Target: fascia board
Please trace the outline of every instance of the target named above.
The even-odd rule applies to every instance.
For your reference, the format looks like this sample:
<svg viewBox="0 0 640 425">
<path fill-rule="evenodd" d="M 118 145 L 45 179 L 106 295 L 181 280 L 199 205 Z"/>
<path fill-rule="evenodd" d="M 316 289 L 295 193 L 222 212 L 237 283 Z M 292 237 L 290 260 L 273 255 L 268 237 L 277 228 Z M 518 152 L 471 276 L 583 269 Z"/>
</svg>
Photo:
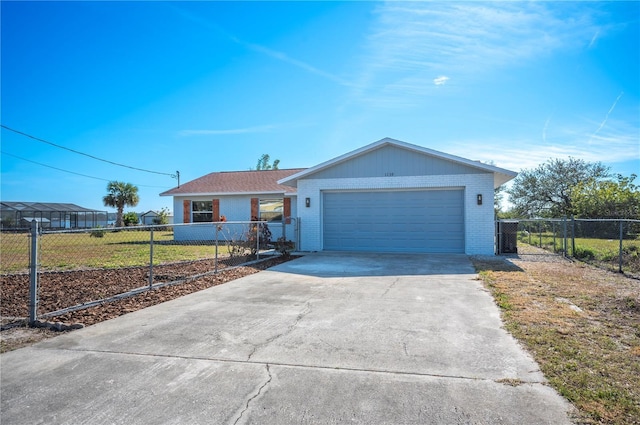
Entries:
<svg viewBox="0 0 640 425">
<path fill-rule="evenodd" d="M 185 197 L 214 196 L 241 196 L 264 195 L 281 195 L 285 197 L 296 196 L 297 192 L 270 191 L 272 192 L 208 192 L 186 193 L 175 194 L 161 195 L 162 196 Z"/>
</svg>

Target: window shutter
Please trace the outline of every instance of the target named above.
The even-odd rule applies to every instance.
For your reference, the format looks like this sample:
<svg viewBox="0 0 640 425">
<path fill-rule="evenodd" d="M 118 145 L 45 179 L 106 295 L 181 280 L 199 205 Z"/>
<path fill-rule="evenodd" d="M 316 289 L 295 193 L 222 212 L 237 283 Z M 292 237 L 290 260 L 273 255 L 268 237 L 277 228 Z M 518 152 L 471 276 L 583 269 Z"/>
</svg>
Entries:
<svg viewBox="0 0 640 425">
<path fill-rule="evenodd" d="M 191 209 L 191 201 L 189 200 L 183 200 L 183 223 L 190 223 Z"/>
<path fill-rule="evenodd" d="M 290 215 L 291 217 L 291 198 L 286 198 L 286 196 L 283 200 L 283 211 L 285 222 L 285 224 L 290 224 L 291 222 Z"/>
<path fill-rule="evenodd" d="M 213 199 L 212 202 L 212 221 L 215 222 L 219 222 L 220 220 L 220 203 L 219 199 Z"/>
<path fill-rule="evenodd" d="M 259 198 L 251 198 L 251 220 L 259 220 Z"/>
</svg>

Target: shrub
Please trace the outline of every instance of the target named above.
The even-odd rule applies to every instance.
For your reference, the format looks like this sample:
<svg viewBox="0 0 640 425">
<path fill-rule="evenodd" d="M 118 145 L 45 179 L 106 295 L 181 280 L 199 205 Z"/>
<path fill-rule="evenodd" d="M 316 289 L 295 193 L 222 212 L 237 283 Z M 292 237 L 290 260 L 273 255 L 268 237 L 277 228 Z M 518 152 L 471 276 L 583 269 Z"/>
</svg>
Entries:
<svg viewBox="0 0 640 425">
<path fill-rule="evenodd" d="M 125 226 L 133 226 L 138 224 L 139 222 L 139 218 L 136 212 L 128 212 L 123 215 L 123 222 Z"/>
<path fill-rule="evenodd" d="M 595 254 L 593 250 L 591 249 L 578 246 L 576 246 L 573 256 L 576 258 L 584 260 L 591 260 L 595 259 Z"/>
<path fill-rule="evenodd" d="M 276 250 L 285 258 L 291 257 L 290 256 L 290 252 L 294 249 L 295 245 L 293 241 L 288 241 L 283 237 L 279 237 L 281 238 L 278 238 L 275 244 Z"/>
<path fill-rule="evenodd" d="M 98 228 L 91 231 L 90 233 L 90 237 L 102 238 L 105 234 L 105 230 L 100 228 L 102 227 L 100 226 L 98 226 Z"/>
<path fill-rule="evenodd" d="M 257 244 L 258 242 L 256 238 L 258 237 L 258 226 L 260 233 L 260 249 L 267 245 L 271 244 L 271 238 L 272 234 L 266 222 L 262 221 L 258 223 L 258 218 L 254 217 L 252 219 L 253 223 L 250 224 L 246 237 L 247 248 L 251 250 L 251 255 L 256 255 L 258 250 Z"/>
</svg>

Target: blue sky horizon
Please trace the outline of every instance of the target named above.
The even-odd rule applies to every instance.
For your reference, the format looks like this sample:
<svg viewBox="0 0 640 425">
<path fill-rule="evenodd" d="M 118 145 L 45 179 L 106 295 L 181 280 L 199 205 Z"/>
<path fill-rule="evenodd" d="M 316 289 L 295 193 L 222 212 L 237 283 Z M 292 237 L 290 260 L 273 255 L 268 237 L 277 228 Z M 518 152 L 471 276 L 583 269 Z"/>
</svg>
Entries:
<svg viewBox="0 0 640 425">
<path fill-rule="evenodd" d="M 109 180 L 120 180 L 139 186 L 140 205 L 125 209 L 140 212 L 171 206 L 171 198 L 158 195 L 178 184 L 171 176 L 178 170 L 183 183 L 214 171 L 251 170 L 265 153 L 280 161 L 280 168 L 310 167 L 386 137 L 516 171 L 533 168 L 552 158 L 578 158 L 607 165 L 613 174 L 640 174 L 640 2 L 438 2 L 424 1 L 412 2 L 223 2 L 0 2 L 1 33 L 1 124 L 66 148 L 131 167 L 126 168 L 78 154 L 2 128 L 1 201 L 64 202 L 112 212 L 101 203 Z"/>
</svg>

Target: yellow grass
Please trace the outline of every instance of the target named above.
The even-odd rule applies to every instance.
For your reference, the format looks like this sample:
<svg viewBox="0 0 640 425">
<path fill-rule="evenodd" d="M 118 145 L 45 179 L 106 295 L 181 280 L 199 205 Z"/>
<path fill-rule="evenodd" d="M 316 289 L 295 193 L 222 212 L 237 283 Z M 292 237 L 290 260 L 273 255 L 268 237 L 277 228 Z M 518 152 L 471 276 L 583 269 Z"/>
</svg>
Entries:
<svg viewBox="0 0 640 425">
<path fill-rule="evenodd" d="M 549 256 L 549 261 L 543 261 L 541 251 L 535 257 L 535 261 L 529 261 L 526 254 L 505 262 L 499 257 L 492 259 L 474 259 L 475 266 L 486 285 L 491 291 L 501 309 L 506 328 L 531 352 L 552 386 L 579 409 L 579 423 L 640 424 L 640 281 L 598 269 L 588 265 L 561 260 L 556 256 Z"/>
</svg>

